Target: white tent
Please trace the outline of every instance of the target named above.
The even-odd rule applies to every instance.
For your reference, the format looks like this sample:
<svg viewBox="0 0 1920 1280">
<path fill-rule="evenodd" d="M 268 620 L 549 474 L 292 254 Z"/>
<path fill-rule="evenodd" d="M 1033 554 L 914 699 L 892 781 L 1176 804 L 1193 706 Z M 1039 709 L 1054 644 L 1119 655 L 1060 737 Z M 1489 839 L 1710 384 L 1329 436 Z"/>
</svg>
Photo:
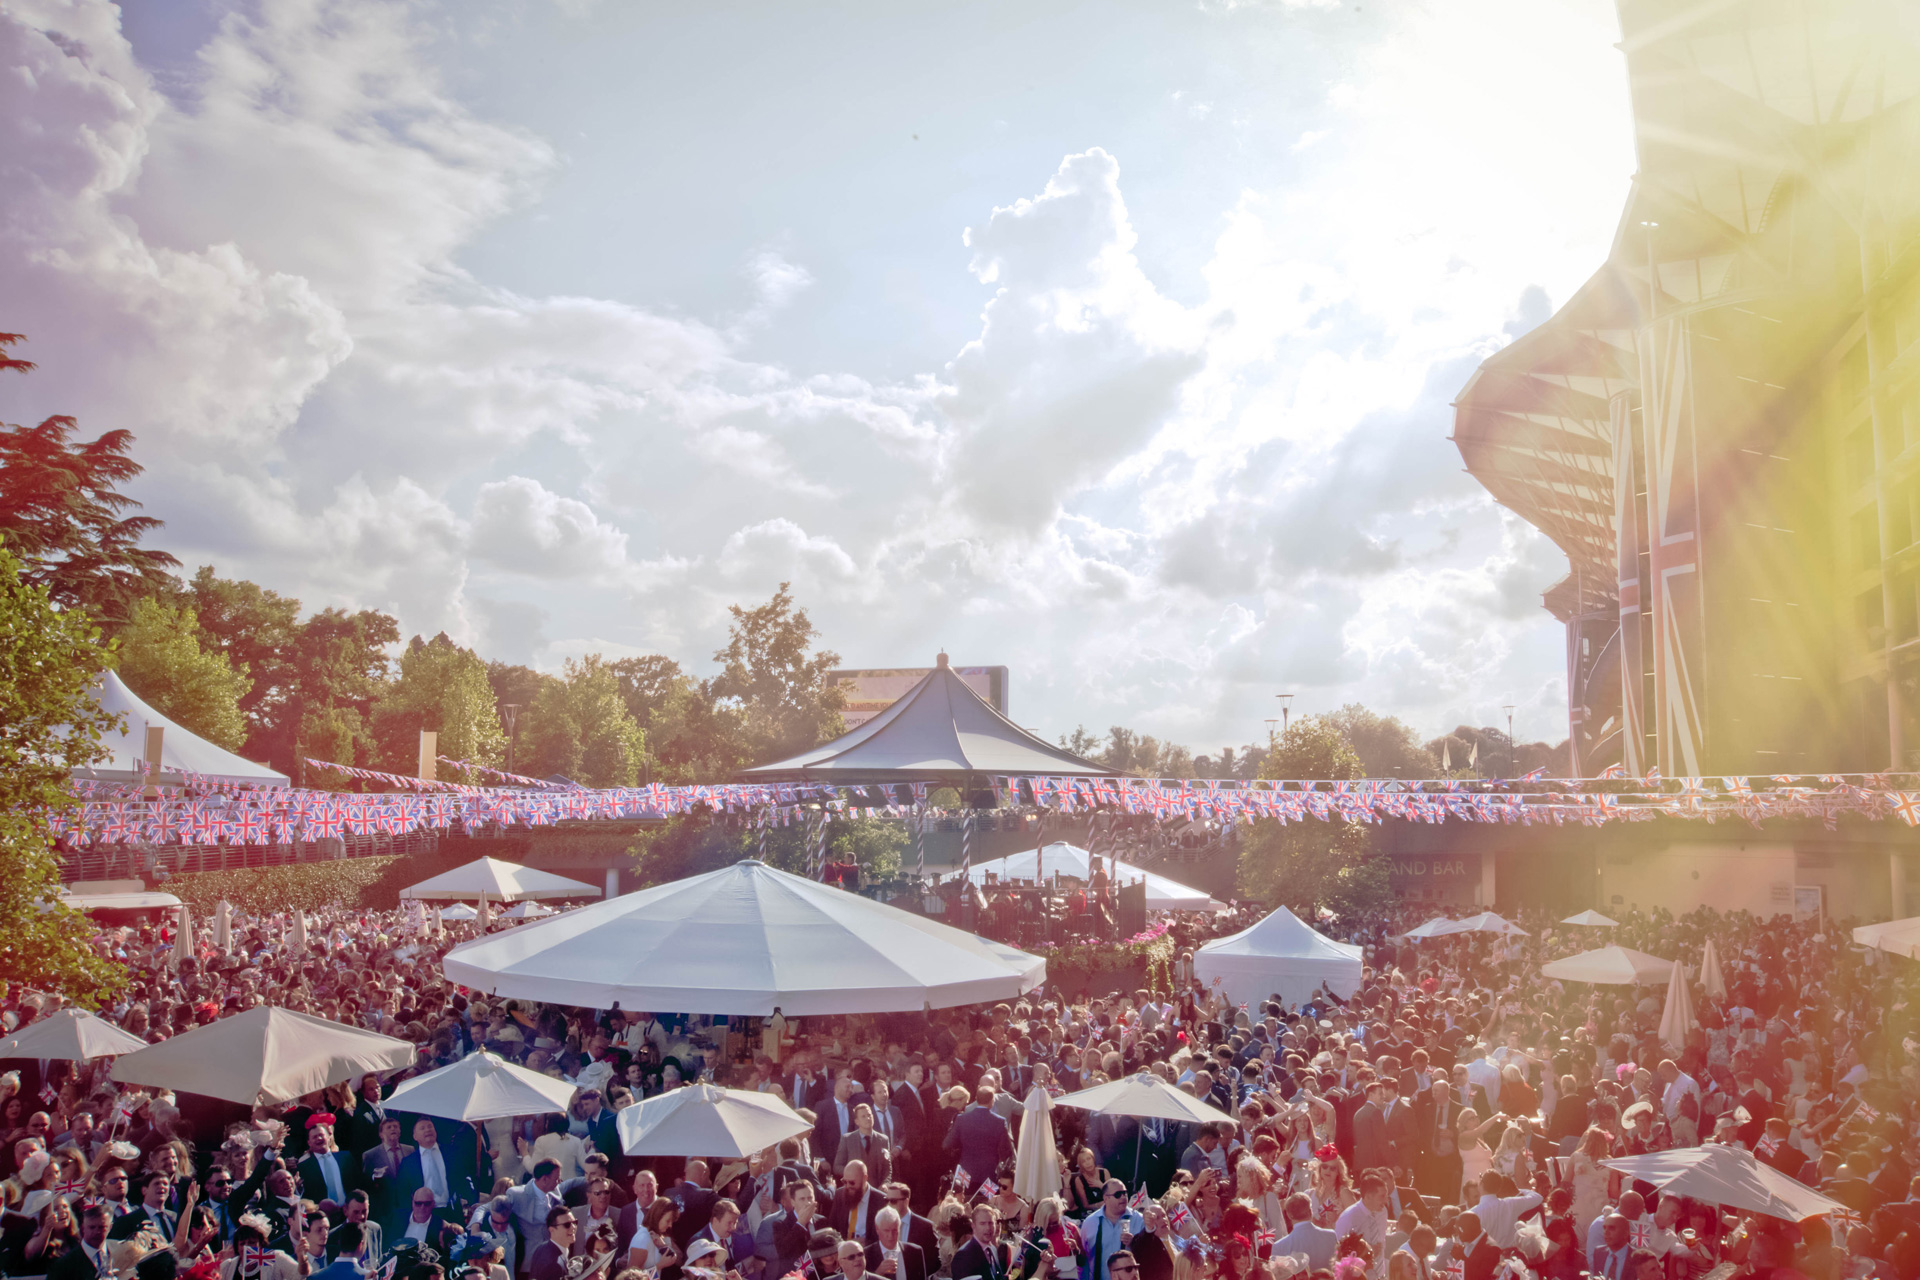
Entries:
<svg viewBox="0 0 1920 1280">
<path fill-rule="evenodd" d="M 478 918 L 479 913 L 475 908 L 464 903 L 456 903 L 455 905 L 443 908 L 438 913 L 439 918 L 444 921 L 470 921 Z"/>
<path fill-rule="evenodd" d="M 1920 916 L 1904 919 L 1860 926 L 1853 930 L 1853 940 L 1859 944 L 1909 958 L 1920 958 Z"/>
<path fill-rule="evenodd" d="M 1542 977 L 1600 985 L 1628 985 L 1662 983 L 1668 982 L 1674 962 L 1619 946 L 1609 946 L 1553 961 L 1541 967 Z"/>
<path fill-rule="evenodd" d="M 604 891 L 599 887 L 521 865 L 484 857 L 400 891 L 400 898 L 505 901 L 551 898 L 602 897 Z"/>
<path fill-rule="evenodd" d="M 529 919 L 544 918 L 556 914 L 555 910 L 536 901 L 524 901 L 501 913 L 501 919 Z"/>
<path fill-rule="evenodd" d="M 1201 982 L 1211 985 L 1216 976 L 1230 1003 L 1256 1005 L 1277 993 L 1284 1005 L 1299 1005 L 1324 983 L 1336 996 L 1349 997 L 1360 988 L 1363 954 L 1359 946 L 1336 942 L 1316 932 L 1283 906 L 1244 931 L 1206 943 L 1194 955 L 1194 973 Z"/>
<path fill-rule="evenodd" d="M 1003 858 L 973 864 L 968 874 L 972 882 L 985 885 L 988 879 L 1038 881 L 1064 876 L 1084 881 L 1091 877 L 1091 865 L 1096 856 L 1116 886 L 1146 883 L 1146 905 L 1149 910 L 1208 910 L 1212 899 L 1206 892 L 1064 842 L 1054 842 L 1037 849 L 1021 851 Z"/>
<path fill-rule="evenodd" d="M 765 1016 L 778 1008 L 787 1016 L 909 1011 L 1015 999 L 1045 981 L 1045 961 L 1035 956 L 863 897 L 751 861 L 615 898 L 460 945 L 446 955 L 442 968 L 448 980 L 488 993 L 586 1007 L 715 1014 Z"/>
<path fill-rule="evenodd" d="M 201 738 L 157 711 L 131 691 L 114 671 L 103 672 L 94 690 L 94 701 L 103 711 L 122 714 L 121 728 L 103 733 L 100 744 L 110 755 L 98 765 L 73 771 L 76 778 L 123 782 L 144 780 L 138 768 L 145 758 L 147 729 L 163 728 L 159 781 L 178 784 L 190 773 L 221 781 L 264 786 L 288 786 L 288 776 L 247 760 Z"/>
<path fill-rule="evenodd" d="M 1488 911 L 1460 920 L 1454 921 L 1447 927 L 1436 931 L 1440 934 L 1490 933 L 1512 936 L 1530 936 L 1526 931 L 1506 920 L 1495 912 Z"/>
<path fill-rule="evenodd" d="M 1447 917 L 1435 917 L 1407 931 L 1404 936 L 1413 940 L 1420 940 L 1447 935 L 1457 931 L 1456 926 L 1461 922 Z"/>
<path fill-rule="evenodd" d="M 1566 919 L 1560 922 L 1566 924 L 1591 927 L 1612 927 L 1617 926 L 1618 922 L 1592 909 L 1588 909 Z"/>
</svg>

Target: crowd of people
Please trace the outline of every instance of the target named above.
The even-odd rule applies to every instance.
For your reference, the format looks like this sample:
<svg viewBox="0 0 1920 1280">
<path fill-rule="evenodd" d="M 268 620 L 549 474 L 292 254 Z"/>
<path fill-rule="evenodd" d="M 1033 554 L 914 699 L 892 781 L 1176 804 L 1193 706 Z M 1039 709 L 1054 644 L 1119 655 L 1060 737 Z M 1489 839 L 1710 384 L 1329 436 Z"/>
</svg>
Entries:
<svg viewBox="0 0 1920 1280">
<path fill-rule="evenodd" d="M 411 1072 L 352 1080 L 280 1107 L 246 1108 L 113 1083 L 106 1062 L 20 1062 L 0 1079 L 0 1271 L 70 1280 L 392 1275 L 400 1280 L 573 1280 L 596 1271 L 625 1280 L 867 1280 L 1292 1280 L 1694 1280 L 1751 1275 L 1770 1280 L 1920 1280 L 1915 964 L 1852 947 L 1843 928 L 1715 913 L 1633 915 L 1604 938 L 1535 913 L 1515 917 L 1529 935 L 1405 940 L 1413 910 L 1333 922 L 1325 931 L 1365 948 L 1359 990 L 1236 1007 L 1178 962 L 1176 988 L 1068 1000 L 1042 989 L 1014 1002 L 929 1013 L 763 1021 L 559 1007 L 482 996 L 446 983 L 438 959 L 460 935 L 418 936 L 398 914 L 320 913 L 297 949 L 283 920 L 240 920 L 226 949 L 152 925 L 107 931 L 99 942 L 128 967 L 130 989 L 104 1016 L 153 1041 L 260 1003 L 282 1005 L 413 1041 L 420 1060 Z M 697 1079 L 779 1095 L 812 1128 L 747 1159 L 625 1157 L 613 1119 L 623 1107 Z M 1727 1142 L 1848 1207 L 1844 1214 L 1786 1223 L 1676 1196 L 1607 1168 L 1610 1157 Z M 568 1113 L 461 1124 L 388 1109 L 394 1085 L 484 1047 L 576 1087 Z M 1567 986 L 1541 977 L 1542 962 L 1608 940 L 1693 963 L 1710 937 L 1722 955 L 1727 996 L 1703 1000 L 1684 1044 L 1659 1041 L 1663 988 Z M 1051 1108 L 1057 1176 L 1019 1167 L 1014 1150 L 1034 1089 L 1056 1096 L 1144 1070 L 1214 1108 L 1224 1118 L 1194 1124 Z M 8 1031 L 58 1008 L 56 996 L 16 992 L 0 1011 Z M 1258 917 L 1245 911 L 1174 929 L 1181 952 Z"/>
</svg>

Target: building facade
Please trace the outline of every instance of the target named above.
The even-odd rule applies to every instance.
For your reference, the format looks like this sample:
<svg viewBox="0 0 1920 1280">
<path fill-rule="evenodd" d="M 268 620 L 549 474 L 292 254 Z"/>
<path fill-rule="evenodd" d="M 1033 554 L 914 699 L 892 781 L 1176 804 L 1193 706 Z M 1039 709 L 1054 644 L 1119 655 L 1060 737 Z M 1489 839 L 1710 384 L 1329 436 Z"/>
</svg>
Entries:
<svg viewBox="0 0 1920 1280">
<path fill-rule="evenodd" d="M 1551 319 L 1484 362 L 1457 399 L 1454 439 L 1474 477 L 1566 551 L 1570 572 L 1543 599 L 1565 626 L 1573 773 L 1591 777 L 1614 765 L 1669 776 L 1802 774 L 1920 767 L 1920 5 L 1889 0 L 1620 0 L 1622 46 L 1630 77 L 1638 166 L 1607 261 Z"/>
</svg>

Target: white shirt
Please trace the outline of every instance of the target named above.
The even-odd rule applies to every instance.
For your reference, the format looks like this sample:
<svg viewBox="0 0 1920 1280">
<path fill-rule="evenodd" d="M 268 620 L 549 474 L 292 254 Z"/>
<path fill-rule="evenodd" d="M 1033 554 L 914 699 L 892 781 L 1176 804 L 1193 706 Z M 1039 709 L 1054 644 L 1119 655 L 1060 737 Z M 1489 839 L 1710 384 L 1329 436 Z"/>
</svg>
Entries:
<svg viewBox="0 0 1920 1280">
<path fill-rule="evenodd" d="M 418 1148 L 424 1184 L 433 1192 L 437 1207 L 445 1207 L 450 1200 L 444 1157 L 436 1145 Z"/>
<path fill-rule="evenodd" d="M 1701 1099 L 1699 1087 L 1691 1077 L 1681 1072 L 1672 1083 L 1666 1086 L 1662 1096 L 1662 1105 L 1665 1116 L 1670 1123 L 1680 1117 L 1682 1100 L 1690 1093 L 1694 1096 L 1697 1105 Z"/>
<path fill-rule="evenodd" d="M 1518 1226 L 1521 1216 L 1542 1204 L 1542 1196 L 1537 1191 L 1527 1190 L 1510 1197 L 1496 1197 L 1490 1194 L 1483 1195 L 1475 1209 L 1486 1234 L 1497 1247 L 1504 1248 L 1516 1247 Z"/>
<path fill-rule="evenodd" d="M 1362 1199 L 1343 1210 L 1336 1221 L 1335 1236 L 1343 1240 L 1350 1232 L 1358 1232 L 1371 1248 L 1377 1264 L 1369 1269 L 1369 1274 L 1384 1274 L 1385 1251 L 1383 1247 L 1390 1220 L 1385 1207 L 1377 1212 L 1370 1210 Z"/>
</svg>

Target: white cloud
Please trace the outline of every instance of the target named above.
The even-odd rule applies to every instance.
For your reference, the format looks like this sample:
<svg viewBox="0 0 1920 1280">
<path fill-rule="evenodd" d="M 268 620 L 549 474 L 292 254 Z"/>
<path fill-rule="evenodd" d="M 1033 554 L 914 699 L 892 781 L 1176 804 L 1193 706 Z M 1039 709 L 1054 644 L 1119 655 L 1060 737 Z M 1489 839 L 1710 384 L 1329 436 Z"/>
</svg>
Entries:
<svg viewBox="0 0 1920 1280">
<path fill-rule="evenodd" d="M 97 428 L 133 427 L 150 473 L 138 488 L 174 549 L 319 603 L 393 609 L 408 632 L 445 629 L 504 658 L 554 665 L 565 654 L 665 652 L 697 663 L 723 635 L 727 609 L 791 580 L 830 644 L 854 662 L 922 661 L 943 643 L 961 660 L 1012 664 L 1018 716 L 1047 730 L 1124 723 L 1205 749 L 1254 736 L 1277 687 L 1301 693 L 1300 711 L 1361 699 L 1430 728 L 1516 700 L 1550 726 L 1559 652 L 1536 596 L 1559 571 L 1558 553 L 1461 476 L 1446 404 L 1477 360 L 1571 291 L 1603 250 L 1629 162 L 1623 91 L 1604 0 L 1469 0 L 1444 12 L 1402 11 L 1341 62 L 1339 84 L 1302 87 L 1311 107 L 1269 120 L 1226 80 L 1174 94 L 1187 137 L 1261 128 L 1292 173 L 1179 223 L 1165 212 L 1181 171 L 1164 157 L 1132 169 L 1096 136 L 1046 170 L 995 177 L 956 259 L 950 243 L 909 246 L 927 262 L 900 289 L 944 288 L 980 317 L 943 366 L 893 369 L 864 350 L 794 368 L 752 354 L 847 300 L 830 249 L 753 226 L 728 253 L 751 291 L 701 317 L 631 281 L 604 290 L 469 265 L 492 230 L 566 194 L 564 141 L 477 110 L 435 10 L 346 0 L 267 0 L 223 17 L 180 94 L 159 94 L 103 0 L 15 0 L 0 23 L 0 178 L 11 195 L 0 233 L 0 298 L 18 299 L 43 371 L 5 389 Z M 1297 0 L 1196 14 L 1203 24 L 1326 22 Z M 1142 226 L 1189 251 L 1190 279 L 1143 264 Z M 886 201 L 835 203 L 851 227 L 885 228 Z"/>
</svg>

